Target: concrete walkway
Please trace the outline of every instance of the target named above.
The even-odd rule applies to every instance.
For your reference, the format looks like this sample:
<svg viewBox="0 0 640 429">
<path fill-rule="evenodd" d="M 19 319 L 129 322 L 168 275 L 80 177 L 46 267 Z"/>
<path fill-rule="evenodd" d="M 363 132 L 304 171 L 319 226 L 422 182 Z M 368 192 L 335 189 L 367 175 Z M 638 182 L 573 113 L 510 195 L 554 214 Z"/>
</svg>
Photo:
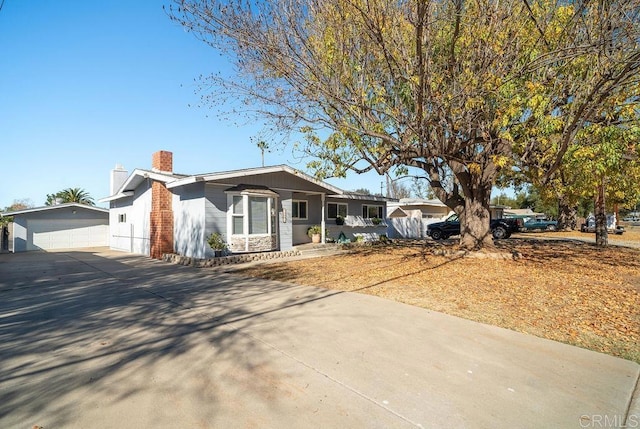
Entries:
<svg viewBox="0 0 640 429">
<path fill-rule="evenodd" d="M 0 254 L 0 428 L 155 428 L 572 428 L 633 427 L 640 424 L 640 406 L 634 396 L 640 369 L 637 364 L 590 351 L 369 296 L 245 278 L 232 274 L 173 265 L 124 254 L 100 250 L 93 252 Z"/>
</svg>

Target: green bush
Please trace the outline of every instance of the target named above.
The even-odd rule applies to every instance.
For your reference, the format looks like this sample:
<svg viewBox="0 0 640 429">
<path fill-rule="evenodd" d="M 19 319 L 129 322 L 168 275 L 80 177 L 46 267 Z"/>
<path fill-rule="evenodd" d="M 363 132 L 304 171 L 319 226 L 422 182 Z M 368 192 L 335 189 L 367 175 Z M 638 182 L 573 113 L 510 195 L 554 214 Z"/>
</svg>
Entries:
<svg viewBox="0 0 640 429">
<path fill-rule="evenodd" d="M 220 233 L 214 232 L 208 237 L 207 241 L 210 247 L 214 250 L 221 250 L 219 251 L 227 250 L 227 244 L 224 239 Z"/>
<path fill-rule="evenodd" d="M 317 234 L 321 234 L 322 230 L 320 225 L 315 225 L 308 228 L 307 233 L 310 238 L 314 235 Z"/>
</svg>

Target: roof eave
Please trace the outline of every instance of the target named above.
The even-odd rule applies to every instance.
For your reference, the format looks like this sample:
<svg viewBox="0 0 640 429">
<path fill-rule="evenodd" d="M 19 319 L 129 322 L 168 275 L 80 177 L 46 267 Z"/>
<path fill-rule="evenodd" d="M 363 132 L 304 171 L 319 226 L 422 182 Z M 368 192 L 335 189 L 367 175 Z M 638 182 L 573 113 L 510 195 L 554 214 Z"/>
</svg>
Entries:
<svg viewBox="0 0 640 429">
<path fill-rule="evenodd" d="M 133 191 L 126 191 L 110 196 L 99 199 L 98 202 L 103 203 L 109 202 L 128 197 L 132 196 L 136 193 Z"/>
<path fill-rule="evenodd" d="M 73 208 L 71 207 L 79 208 L 107 213 L 110 211 L 104 208 L 92 206 L 86 204 L 74 203 L 63 203 L 65 204 L 60 204 L 48 206 L 44 206 L 13 211 L 0 213 L 0 215 L 5 216 L 13 216 L 44 211 L 67 208 Z"/>
<path fill-rule="evenodd" d="M 261 167 L 224 172 L 189 176 L 185 178 L 178 179 L 166 185 L 168 189 L 191 184 L 201 181 L 207 182 L 222 181 L 226 179 L 237 178 L 273 173 L 285 172 L 299 177 L 334 194 L 343 194 L 344 191 L 327 183 L 320 180 L 316 179 L 309 175 L 286 165 L 276 165 L 278 166 Z"/>
</svg>

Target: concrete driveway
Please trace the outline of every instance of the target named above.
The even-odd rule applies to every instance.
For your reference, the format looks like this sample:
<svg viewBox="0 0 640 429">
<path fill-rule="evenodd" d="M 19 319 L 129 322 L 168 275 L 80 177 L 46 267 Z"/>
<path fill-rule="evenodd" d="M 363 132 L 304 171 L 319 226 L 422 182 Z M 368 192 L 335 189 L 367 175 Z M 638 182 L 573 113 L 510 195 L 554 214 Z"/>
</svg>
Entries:
<svg viewBox="0 0 640 429">
<path fill-rule="evenodd" d="M 633 396 L 639 377 L 638 364 L 601 354 L 369 296 L 245 278 L 231 274 L 166 264 L 145 258 L 97 249 L 93 252 L 0 254 L 0 428 L 9 428 L 247 428 L 539 428 L 640 427 L 640 406 Z"/>
</svg>

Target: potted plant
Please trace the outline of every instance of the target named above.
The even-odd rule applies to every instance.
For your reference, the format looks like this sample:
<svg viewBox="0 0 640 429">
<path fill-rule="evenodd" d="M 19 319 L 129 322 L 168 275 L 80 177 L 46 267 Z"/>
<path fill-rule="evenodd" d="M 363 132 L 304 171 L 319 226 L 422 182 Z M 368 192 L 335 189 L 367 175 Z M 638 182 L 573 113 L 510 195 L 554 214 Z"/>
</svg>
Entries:
<svg viewBox="0 0 640 429">
<path fill-rule="evenodd" d="M 224 251 L 226 251 L 228 247 L 221 234 L 217 232 L 213 232 L 208 238 L 207 241 L 209 245 L 214 251 L 214 257 L 218 257 L 222 256 Z"/>
<path fill-rule="evenodd" d="M 310 238 L 311 238 L 313 243 L 320 243 L 321 239 L 321 234 L 322 230 L 320 225 L 315 225 L 308 228 L 307 233 Z"/>
<path fill-rule="evenodd" d="M 345 220 L 343 216 L 337 215 L 335 219 L 336 225 L 344 225 Z"/>
<path fill-rule="evenodd" d="M 375 225 L 380 225 L 382 221 L 383 220 L 377 217 L 375 217 L 371 219 L 372 223 Z"/>
</svg>

